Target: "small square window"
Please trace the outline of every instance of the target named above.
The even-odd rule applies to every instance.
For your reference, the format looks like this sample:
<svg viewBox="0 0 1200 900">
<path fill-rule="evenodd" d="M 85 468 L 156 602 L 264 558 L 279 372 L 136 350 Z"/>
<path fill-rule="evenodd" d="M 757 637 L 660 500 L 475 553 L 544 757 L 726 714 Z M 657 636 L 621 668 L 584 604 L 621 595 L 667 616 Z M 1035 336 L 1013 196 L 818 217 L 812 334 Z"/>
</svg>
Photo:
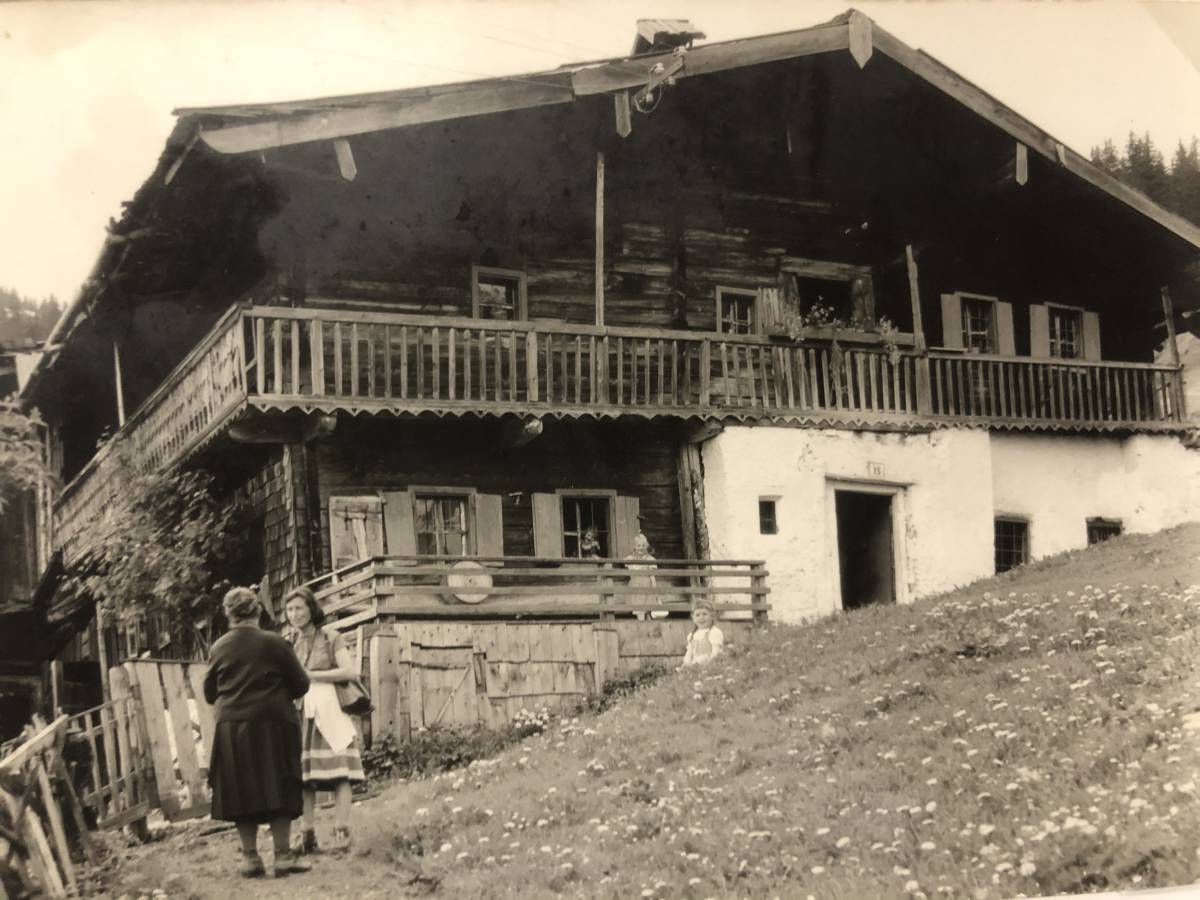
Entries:
<svg viewBox="0 0 1200 900">
<path fill-rule="evenodd" d="M 760 533 L 768 535 L 778 534 L 778 524 L 776 502 L 776 498 L 764 498 L 759 500 L 759 517 Z"/>
<path fill-rule="evenodd" d="M 721 287 L 717 289 L 718 309 L 718 331 L 722 333 L 739 334 L 754 334 L 757 328 L 757 292 L 730 288 Z"/>
<path fill-rule="evenodd" d="M 473 270 L 472 297 L 474 318 L 496 320 L 524 320 L 526 316 L 526 277 L 524 272 L 513 270 L 498 269 L 475 266 Z"/>
<path fill-rule="evenodd" d="M 1050 356 L 1056 358 L 1073 359 L 1082 357 L 1082 314 L 1080 310 L 1062 307 L 1048 306 L 1048 323 Z"/>
<path fill-rule="evenodd" d="M 606 496 L 577 496 L 563 495 L 562 500 L 563 556 L 567 558 L 607 558 L 611 556 L 610 523 L 610 498 Z"/>
<path fill-rule="evenodd" d="M 1122 533 L 1122 524 L 1120 520 L 1097 518 L 1089 518 L 1087 522 L 1087 542 L 1089 546 L 1099 543 L 1118 536 Z"/>
<path fill-rule="evenodd" d="M 998 574 L 1029 562 L 1028 522 L 1020 519 L 996 518 L 994 525 L 994 550 L 995 570 Z"/>
</svg>

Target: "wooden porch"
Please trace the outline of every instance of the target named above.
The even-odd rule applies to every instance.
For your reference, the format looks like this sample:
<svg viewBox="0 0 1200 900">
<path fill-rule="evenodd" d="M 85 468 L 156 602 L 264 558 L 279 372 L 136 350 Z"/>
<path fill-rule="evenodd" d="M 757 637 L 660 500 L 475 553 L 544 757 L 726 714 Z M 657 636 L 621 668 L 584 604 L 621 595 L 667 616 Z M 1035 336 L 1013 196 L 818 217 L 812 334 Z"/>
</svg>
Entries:
<svg viewBox="0 0 1200 900">
<path fill-rule="evenodd" d="M 1183 418 L 1181 377 L 1177 367 L 1135 363 L 996 356 L 916 349 L 909 335 L 899 335 L 898 346 L 885 348 L 878 335 L 843 333 L 837 341 L 644 328 L 582 325 L 551 321 L 503 321 L 305 308 L 247 306 L 231 308 L 65 489 L 55 511 L 59 545 L 69 548 L 115 489 L 121 447 L 151 466 L 171 465 L 226 429 L 246 412 L 461 413 L 579 416 L 639 415 L 782 421 L 844 427 L 939 427 L 959 423 L 991 427 L 1095 431 L 1172 430 Z"/>
<path fill-rule="evenodd" d="M 308 582 L 332 624 L 342 630 L 380 619 L 570 618 L 595 620 L 674 613 L 687 616 L 696 600 L 712 601 L 722 615 L 732 613 L 748 619 L 765 619 L 768 609 L 767 569 L 761 561 L 731 560 L 654 560 L 645 564 L 613 559 L 572 560 L 507 556 L 487 557 L 388 556 L 362 560 Z"/>
</svg>

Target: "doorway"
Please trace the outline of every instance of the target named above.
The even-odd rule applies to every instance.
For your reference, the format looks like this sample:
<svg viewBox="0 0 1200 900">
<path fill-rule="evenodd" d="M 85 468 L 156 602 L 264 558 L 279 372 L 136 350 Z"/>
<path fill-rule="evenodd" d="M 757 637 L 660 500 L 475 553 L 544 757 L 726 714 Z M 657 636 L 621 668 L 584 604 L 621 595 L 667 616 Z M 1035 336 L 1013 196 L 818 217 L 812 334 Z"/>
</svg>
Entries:
<svg viewBox="0 0 1200 900">
<path fill-rule="evenodd" d="M 849 610 L 876 604 L 896 603 L 896 574 L 892 518 L 893 494 L 837 489 L 835 493 L 839 570 L 842 609 Z"/>
</svg>

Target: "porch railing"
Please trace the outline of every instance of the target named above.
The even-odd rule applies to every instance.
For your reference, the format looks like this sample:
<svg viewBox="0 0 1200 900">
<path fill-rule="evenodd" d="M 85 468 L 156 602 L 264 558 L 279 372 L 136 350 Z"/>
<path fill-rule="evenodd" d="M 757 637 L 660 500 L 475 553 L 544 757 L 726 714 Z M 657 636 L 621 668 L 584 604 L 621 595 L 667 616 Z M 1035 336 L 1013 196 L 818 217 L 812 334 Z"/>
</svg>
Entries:
<svg viewBox="0 0 1200 900">
<path fill-rule="evenodd" d="M 933 415 L 957 418 L 1087 424 L 1176 422 L 1181 419 L 1180 377 L 1176 368 L 1160 365 L 1069 360 L 1046 360 L 967 354 L 941 354 L 932 352 L 930 358 Z"/>
<path fill-rule="evenodd" d="M 250 306 L 232 308 L 69 485 L 56 505 L 56 541 L 72 555 L 87 524 L 109 504 L 118 487 L 122 445 L 140 465 L 166 466 L 182 458 L 250 405 L 263 409 L 418 411 L 425 409 L 529 413 L 560 411 L 598 414 L 815 416 L 900 423 L 956 420 L 1078 428 L 1160 427 L 1182 421 L 1181 375 L 1176 368 L 1148 364 L 1035 359 L 886 349 L 880 346 L 820 341 L 798 343 L 754 336 L 670 330 L 449 318 L 322 309 Z"/>
<path fill-rule="evenodd" d="M 687 613 L 696 599 L 709 599 L 724 612 L 740 612 L 756 618 L 767 615 L 768 572 L 761 561 L 733 560 L 657 560 L 645 564 L 613 559 L 570 560 L 521 557 L 477 557 L 390 556 L 370 558 L 319 577 L 309 583 L 327 615 L 338 628 L 347 628 L 381 617 L 428 618 L 466 618 L 496 616 L 603 618 L 620 614 Z"/>
</svg>

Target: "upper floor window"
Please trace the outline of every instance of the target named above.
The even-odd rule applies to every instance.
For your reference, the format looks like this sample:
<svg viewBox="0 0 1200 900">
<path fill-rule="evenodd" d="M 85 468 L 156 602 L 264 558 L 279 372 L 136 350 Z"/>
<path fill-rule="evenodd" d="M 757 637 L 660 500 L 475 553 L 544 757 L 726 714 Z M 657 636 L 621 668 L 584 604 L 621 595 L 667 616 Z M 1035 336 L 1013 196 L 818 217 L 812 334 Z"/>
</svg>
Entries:
<svg viewBox="0 0 1200 900">
<path fill-rule="evenodd" d="M 527 318 L 527 302 L 526 275 L 523 271 L 477 266 L 472 266 L 472 314 L 474 318 L 497 320 L 523 320 Z"/>
<path fill-rule="evenodd" d="M 1012 305 L 989 296 L 962 292 L 941 295 L 943 344 L 945 348 L 983 354 L 1016 355 L 1012 319 Z"/>
<path fill-rule="evenodd" d="M 417 545 L 417 553 L 422 555 L 465 556 L 471 552 L 472 540 L 470 521 L 470 495 L 464 494 L 434 493 L 430 494 L 414 493 L 413 499 Z"/>
<path fill-rule="evenodd" d="M 869 267 L 843 263 L 787 257 L 783 261 L 785 291 L 791 295 L 785 305 L 793 306 L 796 312 L 817 319 L 822 316 L 814 314 L 821 310 L 826 319 L 838 319 L 852 327 L 867 327 L 876 321 L 872 275 Z"/>
<path fill-rule="evenodd" d="M 992 301 L 975 298 L 964 298 L 962 308 L 962 344 L 966 350 L 992 355 L 996 350 L 996 335 L 994 311 L 994 305 Z"/>
<path fill-rule="evenodd" d="M 1074 359 L 1083 357 L 1083 311 L 1075 308 L 1048 305 L 1047 312 L 1049 339 L 1049 355 L 1054 358 Z"/>
<path fill-rule="evenodd" d="M 724 287 L 717 287 L 717 323 L 719 332 L 735 334 L 755 334 L 759 329 L 758 291 Z"/>
</svg>

